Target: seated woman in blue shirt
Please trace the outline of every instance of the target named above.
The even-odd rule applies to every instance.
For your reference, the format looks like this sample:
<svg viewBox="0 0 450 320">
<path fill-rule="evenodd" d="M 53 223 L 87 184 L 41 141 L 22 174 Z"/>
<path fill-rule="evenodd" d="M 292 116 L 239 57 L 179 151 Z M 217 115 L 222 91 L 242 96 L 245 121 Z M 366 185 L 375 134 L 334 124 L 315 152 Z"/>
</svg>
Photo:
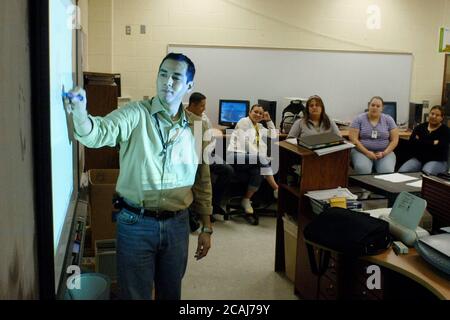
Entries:
<svg viewBox="0 0 450 320">
<path fill-rule="evenodd" d="M 322 100 L 319 96 L 315 95 L 309 98 L 306 103 L 306 107 L 304 111 L 304 117 L 296 121 L 292 126 L 291 130 L 289 131 L 288 138 L 298 138 L 311 135 L 323 133 L 332 132 L 340 135 L 340 132 L 337 126 L 328 116 L 325 111 L 325 107 Z"/>
<path fill-rule="evenodd" d="M 355 174 L 371 174 L 374 166 L 377 173 L 392 173 L 395 169 L 396 157 L 393 151 L 398 143 L 399 136 L 397 127 L 393 118 L 388 115 L 382 113 L 384 103 L 382 97 L 376 96 L 370 100 L 369 104 L 368 111 L 357 116 L 352 123 L 349 132 L 350 141 L 355 144 L 355 148 L 351 152 L 351 158 L 353 165 Z"/>
<path fill-rule="evenodd" d="M 449 141 L 450 130 L 443 122 L 445 118 L 445 111 L 443 107 L 439 106 L 433 106 L 429 114 L 429 121 L 418 125 L 414 129 L 409 139 L 412 157 L 400 167 L 399 172 L 411 172 L 422 171 L 429 175 L 437 175 L 446 172 L 448 169 L 448 162 L 447 164 L 450 139 Z"/>
</svg>

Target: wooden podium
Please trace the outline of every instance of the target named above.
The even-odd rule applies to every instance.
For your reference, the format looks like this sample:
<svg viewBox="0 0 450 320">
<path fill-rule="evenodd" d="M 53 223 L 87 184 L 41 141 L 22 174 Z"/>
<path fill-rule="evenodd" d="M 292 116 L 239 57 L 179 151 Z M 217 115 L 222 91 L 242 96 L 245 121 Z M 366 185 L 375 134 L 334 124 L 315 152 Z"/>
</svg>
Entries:
<svg viewBox="0 0 450 320">
<path fill-rule="evenodd" d="M 339 187 L 347 187 L 350 149 L 344 150 L 321 156 L 316 155 L 314 152 L 282 140 L 279 144 L 279 162 L 280 166 L 279 175 L 279 188 L 278 209 L 276 233 L 275 264 L 275 271 L 285 271 L 284 235 L 283 216 L 286 213 L 295 217 L 298 224 L 296 263 L 295 286 L 295 292 L 304 298 L 309 299 L 315 299 L 317 283 L 317 277 L 311 272 L 309 264 L 306 246 L 303 237 L 303 229 L 311 220 L 313 216 L 308 198 L 303 196 L 306 192 L 316 190 L 329 189 Z M 287 176 L 293 165 L 301 165 L 300 181 L 294 185 L 289 185 Z"/>
</svg>

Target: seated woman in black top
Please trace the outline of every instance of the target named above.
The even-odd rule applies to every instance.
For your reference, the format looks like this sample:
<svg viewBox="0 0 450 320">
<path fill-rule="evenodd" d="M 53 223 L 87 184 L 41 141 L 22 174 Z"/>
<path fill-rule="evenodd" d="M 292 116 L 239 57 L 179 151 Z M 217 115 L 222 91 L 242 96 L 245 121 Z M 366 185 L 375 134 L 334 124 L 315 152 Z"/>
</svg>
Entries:
<svg viewBox="0 0 450 320">
<path fill-rule="evenodd" d="M 422 171 L 429 175 L 435 175 L 448 171 L 448 154 L 450 139 L 450 130 L 443 122 L 445 115 L 444 107 L 438 106 L 433 106 L 429 114 L 429 121 L 421 124 L 415 127 L 412 133 L 409 141 L 412 154 L 413 157 L 406 162 L 400 167 L 399 172 L 409 172 Z"/>
</svg>

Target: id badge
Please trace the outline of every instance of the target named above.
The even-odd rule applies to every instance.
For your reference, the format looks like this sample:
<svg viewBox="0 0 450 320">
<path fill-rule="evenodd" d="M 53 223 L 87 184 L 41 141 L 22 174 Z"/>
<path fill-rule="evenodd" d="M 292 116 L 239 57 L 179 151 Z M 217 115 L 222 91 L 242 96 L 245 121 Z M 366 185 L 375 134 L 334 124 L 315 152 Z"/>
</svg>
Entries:
<svg viewBox="0 0 450 320">
<path fill-rule="evenodd" d="M 376 130 L 372 130 L 371 137 L 373 139 L 377 139 L 377 134 L 378 134 Z"/>
</svg>

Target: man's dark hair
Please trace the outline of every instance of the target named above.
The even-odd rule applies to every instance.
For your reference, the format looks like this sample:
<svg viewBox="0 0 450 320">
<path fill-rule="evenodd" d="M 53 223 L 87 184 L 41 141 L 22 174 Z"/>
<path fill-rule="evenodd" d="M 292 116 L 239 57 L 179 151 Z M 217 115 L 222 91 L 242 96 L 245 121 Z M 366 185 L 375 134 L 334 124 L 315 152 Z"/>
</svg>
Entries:
<svg viewBox="0 0 450 320">
<path fill-rule="evenodd" d="M 160 70 L 163 63 L 167 60 L 183 61 L 186 62 L 188 66 L 186 74 L 187 78 L 187 82 L 189 82 L 193 80 L 195 73 L 195 66 L 193 62 L 186 56 L 182 54 L 178 53 L 168 53 L 162 61 L 159 67 L 158 71 Z"/>
<path fill-rule="evenodd" d="M 197 104 L 206 99 L 206 96 L 201 93 L 197 92 L 193 92 L 195 93 L 192 93 L 189 99 L 189 105 L 193 104 Z"/>
</svg>

